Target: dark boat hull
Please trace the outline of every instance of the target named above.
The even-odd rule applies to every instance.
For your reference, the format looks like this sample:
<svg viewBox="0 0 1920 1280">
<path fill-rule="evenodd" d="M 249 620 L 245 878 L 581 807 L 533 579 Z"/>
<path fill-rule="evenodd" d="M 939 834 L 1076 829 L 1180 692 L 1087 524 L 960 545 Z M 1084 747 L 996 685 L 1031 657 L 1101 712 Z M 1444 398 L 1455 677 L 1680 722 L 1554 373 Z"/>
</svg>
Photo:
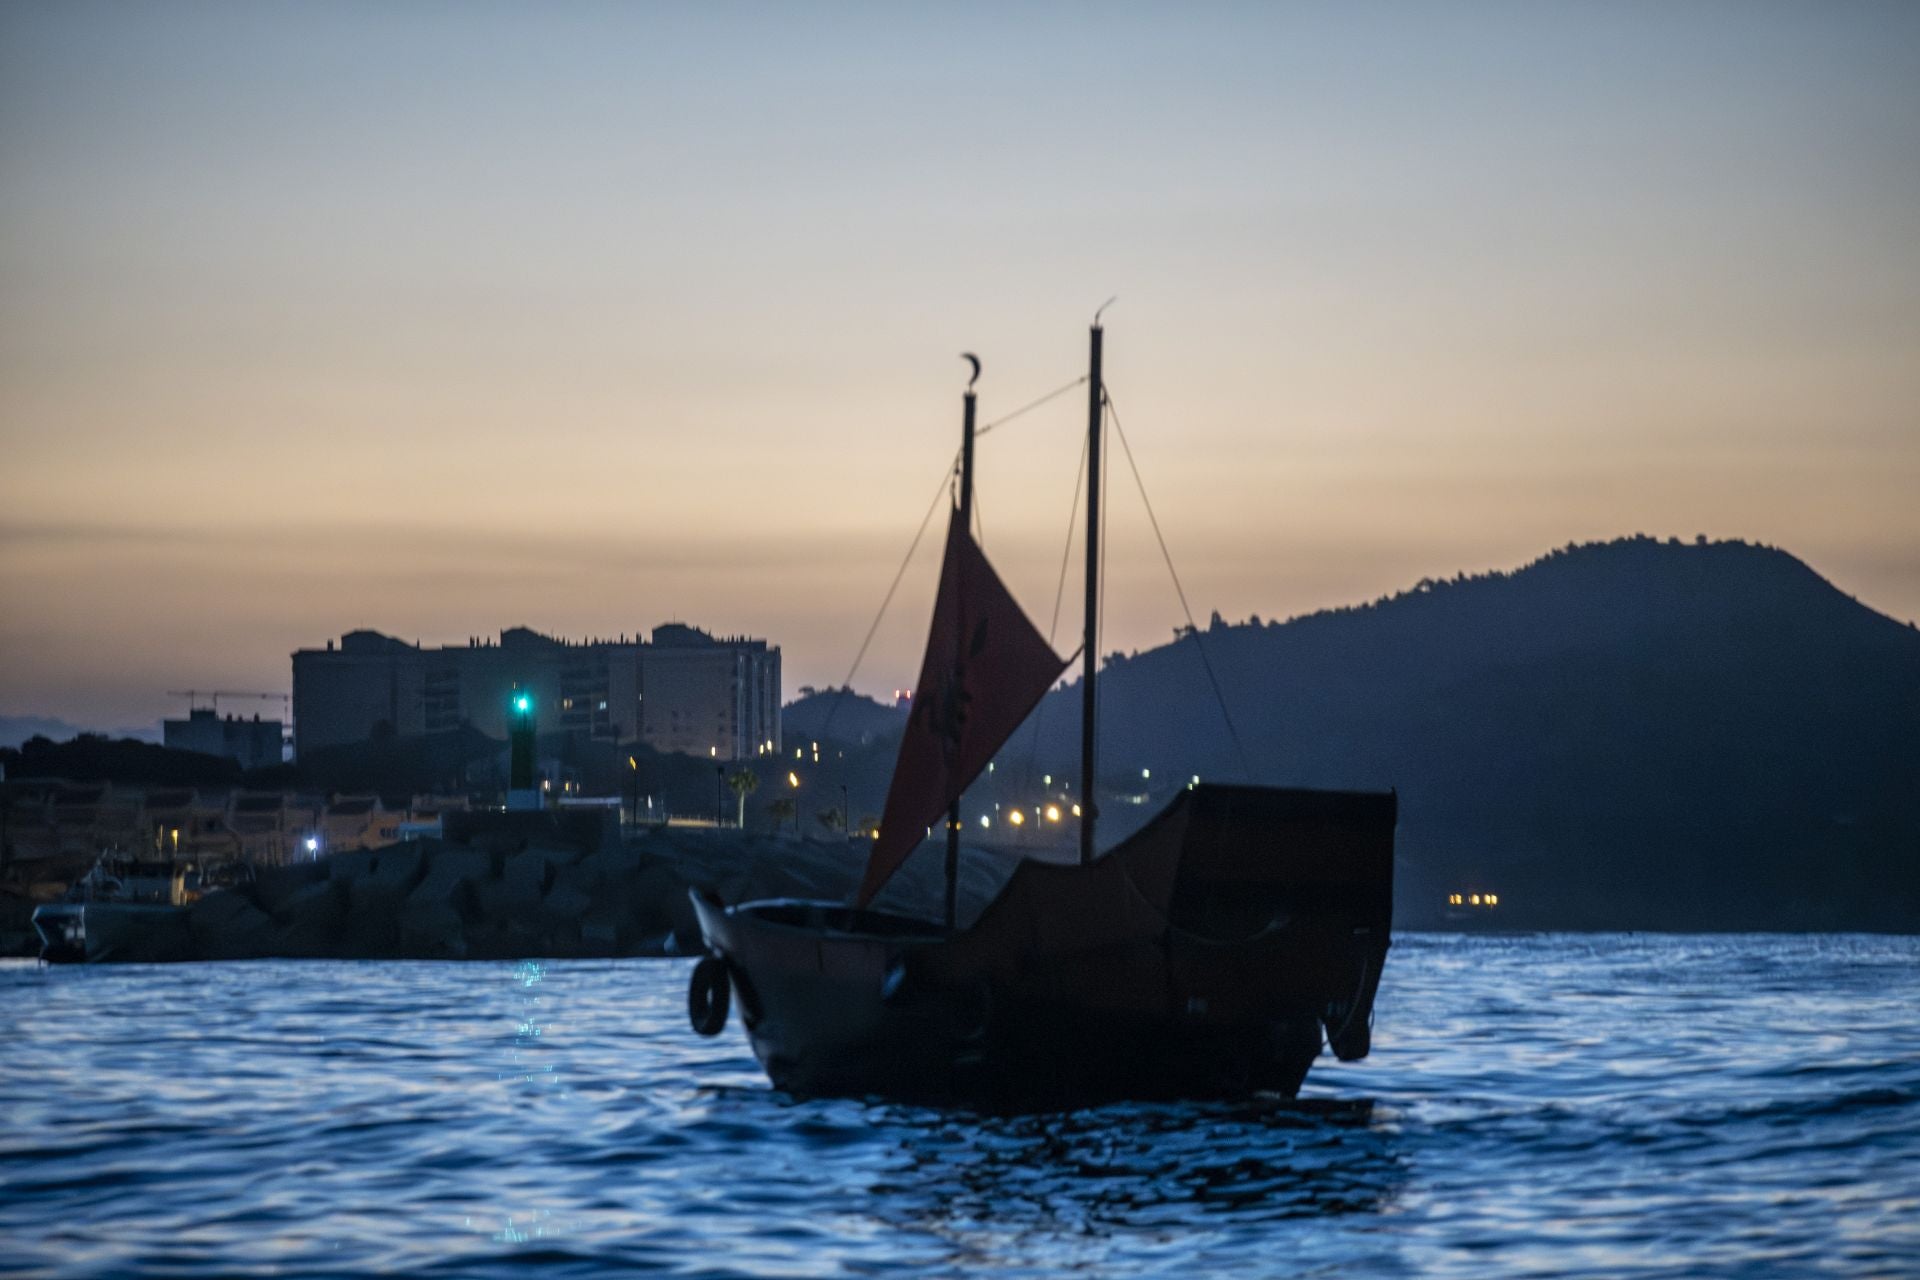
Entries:
<svg viewBox="0 0 1920 1280">
<path fill-rule="evenodd" d="M 1373 997 L 1389 945 L 1393 797 L 1215 787 L 1187 793 L 1149 827 L 1088 867 L 1027 864 L 969 928 L 948 936 L 933 922 L 821 903 L 774 901 L 727 907 L 708 897 L 694 899 L 708 950 L 727 965 L 732 997 L 756 1054 L 776 1087 L 801 1095 L 870 1096 L 1001 1110 L 1071 1107 L 1118 1099 L 1233 1098 L 1260 1091 L 1293 1095 L 1326 1042 L 1343 1058 L 1365 1056 Z"/>
<path fill-rule="evenodd" d="M 192 953 L 188 910 L 159 903 L 98 902 L 56 902 L 37 906 L 31 920 L 42 941 L 41 959 L 50 963 L 165 962 L 184 960 Z"/>
</svg>

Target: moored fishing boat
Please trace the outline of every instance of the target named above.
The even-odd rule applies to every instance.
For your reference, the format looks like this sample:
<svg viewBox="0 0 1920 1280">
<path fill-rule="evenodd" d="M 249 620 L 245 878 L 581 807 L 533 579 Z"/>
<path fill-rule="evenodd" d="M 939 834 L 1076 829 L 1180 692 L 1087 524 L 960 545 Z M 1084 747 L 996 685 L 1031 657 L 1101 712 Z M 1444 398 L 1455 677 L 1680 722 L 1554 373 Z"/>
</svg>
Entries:
<svg viewBox="0 0 1920 1280">
<path fill-rule="evenodd" d="M 85 877 L 73 884 L 63 899 L 38 905 L 30 919 L 42 942 L 41 959 L 54 963 L 176 960 L 189 955 L 188 908 L 207 891 L 243 883 L 253 878 L 250 864 L 232 859 L 205 863 L 165 858 L 144 860 L 110 852 L 101 856 Z"/>
<path fill-rule="evenodd" d="M 1325 1045 L 1347 1061 L 1368 1053 L 1373 1003 L 1391 936 L 1394 795 L 1196 783 L 1135 834 L 1095 857 L 1100 448 L 1105 406 L 1098 318 L 1091 335 L 1079 859 L 1069 865 L 1028 859 L 964 928 L 956 916 L 961 796 L 1066 667 L 1021 611 L 969 534 L 975 395 L 966 391 L 959 485 L 921 677 L 867 868 L 852 903 L 775 900 L 732 905 L 695 895 L 706 955 L 693 972 L 688 1005 L 696 1031 L 716 1035 L 736 1003 L 754 1051 L 777 1087 L 802 1095 L 864 1095 L 1001 1109 L 1075 1106 L 1115 1099 L 1240 1097 L 1259 1090 L 1292 1096 Z M 947 833 L 945 918 L 927 919 L 872 909 L 874 896 L 938 822 Z"/>
</svg>

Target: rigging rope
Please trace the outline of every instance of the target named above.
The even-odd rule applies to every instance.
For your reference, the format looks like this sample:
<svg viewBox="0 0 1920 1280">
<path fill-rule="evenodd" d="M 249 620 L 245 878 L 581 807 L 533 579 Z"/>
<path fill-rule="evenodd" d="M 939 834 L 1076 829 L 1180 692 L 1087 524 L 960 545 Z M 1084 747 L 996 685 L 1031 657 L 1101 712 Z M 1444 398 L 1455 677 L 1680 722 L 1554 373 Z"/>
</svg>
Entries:
<svg viewBox="0 0 1920 1280">
<path fill-rule="evenodd" d="M 849 669 L 842 688 L 850 690 L 853 677 L 857 672 L 937 507 L 941 489 L 948 491 L 952 503 L 957 506 L 957 491 L 960 451 L 956 452 L 885 595 Z M 1006 424 L 1084 384 L 1088 375 L 1082 375 L 1071 382 L 1046 394 L 975 430 L 975 440 L 1000 426 Z M 837 696 L 819 733 L 825 738 L 844 700 Z M 976 526 L 980 531 L 979 541 L 984 542 L 984 532 L 977 492 L 973 506 Z"/>
<path fill-rule="evenodd" d="M 1076 481 L 1070 508 L 1067 531 L 1048 635 L 1050 647 L 1055 637 L 1064 594 L 1064 586 L 1071 557 L 1085 476 L 1089 442 L 1083 438 L 1081 455 L 1075 471 Z"/>
<path fill-rule="evenodd" d="M 957 451 L 935 492 L 932 500 L 862 642 L 843 684 L 843 689 L 850 691 L 852 678 L 860 666 L 884 615 L 922 539 L 943 491 L 948 491 L 956 476 L 961 454 Z M 819 734 L 824 739 L 846 695 L 837 695 Z"/>
<path fill-rule="evenodd" d="M 997 419 L 976 429 L 976 439 L 1010 422 L 1068 392 L 1084 384 L 1087 380 L 1088 374 L 1080 377 Z"/>
<path fill-rule="evenodd" d="M 1147 495 L 1142 477 L 1127 440 L 1112 397 L 1107 393 L 1103 398 L 1128 462 L 1170 575 L 1214 694 L 1240 762 L 1244 777 L 1251 783 L 1253 775 L 1247 755 L 1221 689 L 1202 634 L 1196 624 L 1162 532 Z"/>
<path fill-rule="evenodd" d="M 1076 481 L 1070 508 L 1065 542 L 1047 639 L 1049 649 L 1053 648 L 1064 595 L 1064 587 L 1072 552 L 1085 475 L 1089 442 L 1083 438 L 1081 456 L 1076 468 Z M 1037 754 L 1048 700 L 1043 696 L 1034 713 L 1028 761 L 1023 780 L 1024 789 L 1031 791 L 1034 774 L 1037 768 Z M 1069 658 L 1066 665 L 1071 666 L 1073 659 Z"/>
</svg>

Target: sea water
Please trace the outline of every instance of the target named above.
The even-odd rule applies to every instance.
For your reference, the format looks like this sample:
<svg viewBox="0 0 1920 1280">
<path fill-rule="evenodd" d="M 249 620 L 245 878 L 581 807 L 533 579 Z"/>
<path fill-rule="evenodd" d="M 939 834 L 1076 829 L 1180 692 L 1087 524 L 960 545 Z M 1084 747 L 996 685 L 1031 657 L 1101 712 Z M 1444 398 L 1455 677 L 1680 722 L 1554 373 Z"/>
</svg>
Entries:
<svg viewBox="0 0 1920 1280">
<path fill-rule="evenodd" d="M 363 963 L 271 962 L 87 969 L 0 964 L 9 1033 L 0 1067 L 0 1272 L 11 1274 L 516 1274 L 848 1275 L 915 1274 L 1626 1276 L 1920 1276 L 1920 939 L 1882 936 L 1402 936 L 1385 969 L 1371 1059 L 1347 1066 L 1323 1058 L 1302 1094 L 1312 1105 L 1120 1105 L 1068 1114 L 997 1119 L 854 1101 L 795 1101 L 768 1088 L 736 1024 L 711 1041 L 691 1034 L 684 1013 L 688 962 Z"/>
</svg>

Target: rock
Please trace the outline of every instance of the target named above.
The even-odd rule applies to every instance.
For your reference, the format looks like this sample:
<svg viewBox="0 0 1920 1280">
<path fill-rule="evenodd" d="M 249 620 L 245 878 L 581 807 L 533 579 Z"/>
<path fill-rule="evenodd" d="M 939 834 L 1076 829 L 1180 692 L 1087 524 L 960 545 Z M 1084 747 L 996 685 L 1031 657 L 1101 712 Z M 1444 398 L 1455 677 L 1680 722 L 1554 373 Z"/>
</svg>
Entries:
<svg viewBox="0 0 1920 1280">
<path fill-rule="evenodd" d="M 349 899 L 344 942 L 347 954 L 385 957 L 403 955 L 399 917 L 409 891 L 421 877 L 423 862 L 420 847 L 411 843 L 375 849 L 356 877 L 347 880 Z"/>
<path fill-rule="evenodd" d="M 270 915 L 278 917 L 283 913 L 290 898 L 313 885 L 326 881 L 331 867 L 325 861 L 310 861 L 259 869 L 247 893 L 259 907 Z"/>
<path fill-rule="evenodd" d="M 553 885 L 558 869 L 578 861 L 579 853 L 574 850 L 539 847 L 530 847 L 508 858 L 503 866 L 502 880 L 511 896 L 524 901 L 538 903 Z"/>
<path fill-rule="evenodd" d="M 594 905 L 594 899 L 588 894 L 563 885 L 557 885 L 544 899 L 542 914 L 546 919 L 577 924 Z"/>
<path fill-rule="evenodd" d="M 363 849 L 345 851 L 329 855 L 324 861 L 331 879 L 350 882 L 368 878 L 372 873 L 380 851 Z"/>
<path fill-rule="evenodd" d="M 409 895 L 408 904 L 456 904 L 466 896 L 461 892 L 462 886 L 490 878 L 493 874 L 493 858 L 484 851 L 443 845 L 427 857 L 425 874 Z"/>
<path fill-rule="evenodd" d="M 594 956 L 609 957 L 622 954 L 623 941 L 622 918 L 619 913 L 603 908 L 595 908 L 584 917 L 580 926 L 580 938 L 583 949 Z"/>
<path fill-rule="evenodd" d="M 341 927 L 347 907 L 347 891 L 344 883 L 328 880 L 315 883 L 289 896 L 275 917 L 279 935 L 279 955 L 301 958 L 337 957 L 343 955 Z"/>
<path fill-rule="evenodd" d="M 411 959 L 464 959 L 469 953 L 464 922 L 459 911 L 448 902 L 416 901 L 409 899 L 399 918 L 398 929 L 401 951 Z"/>
<path fill-rule="evenodd" d="M 189 909 L 189 923 L 195 958 L 211 960 L 253 959 L 274 956 L 279 939 L 273 920 L 238 891 L 220 890 L 202 897 Z"/>
<path fill-rule="evenodd" d="M 471 918 L 477 926 L 504 928 L 516 920 L 531 923 L 537 916 L 542 900 L 538 895 L 530 897 L 513 889 L 503 877 L 471 881 L 467 886 L 472 904 Z"/>
<path fill-rule="evenodd" d="M 577 870 L 603 883 L 616 883 L 636 875 L 644 864 L 650 861 L 637 846 L 610 845 L 582 858 L 576 866 Z"/>
<path fill-rule="evenodd" d="M 541 958 L 580 958 L 583 953 L 578 919 L 553 918 L 541 932 L 538 951 L 533 954 Z"/>
<path fill-rule="evenodd" d="M 398 896 L 403 896 L 422 878 L 425 862 L 422 847 L 413 841 L 376 849 L 372 866 L 366 878 L 368 882 Z"/>
</svg>

